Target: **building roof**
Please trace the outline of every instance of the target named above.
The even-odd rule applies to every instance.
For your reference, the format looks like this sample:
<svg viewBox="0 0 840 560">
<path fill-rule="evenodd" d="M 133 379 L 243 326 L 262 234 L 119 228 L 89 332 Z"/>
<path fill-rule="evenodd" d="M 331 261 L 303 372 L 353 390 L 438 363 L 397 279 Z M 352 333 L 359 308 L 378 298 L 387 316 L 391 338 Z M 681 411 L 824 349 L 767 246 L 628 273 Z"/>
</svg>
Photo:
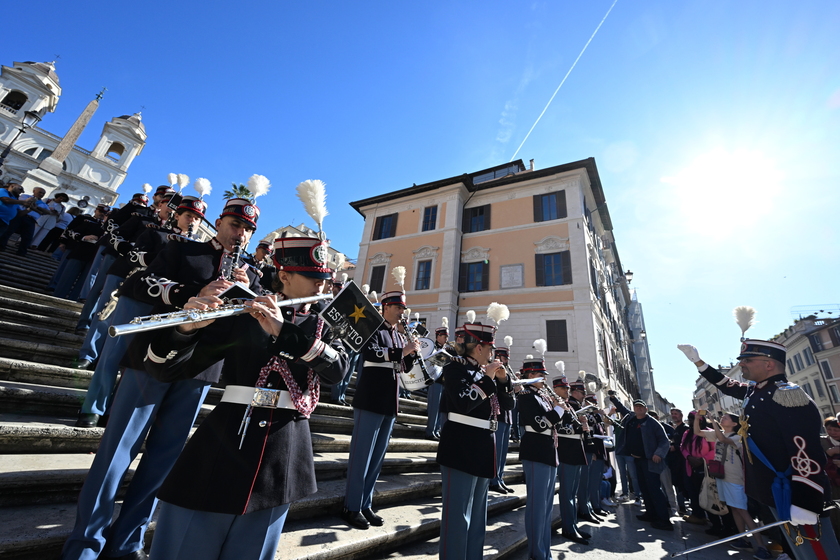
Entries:
<svg viewBox="0 0 840 560">
<path fill-rule="evenodd" d="M 18 64 L 31 66 L 31 68 L 48 77 L 58 85 L 60 84 L 59 79 L 55 71 L 55 62 L 40 62 L 26 61 Z"/>
<path fill-rule="evenodd" d="M 139 112 L 132 115 L 123 115 L 116 118 L 125 120 L 129 122 L 140 129 L 141 131 L 145 132 L 145 127 L 142 122 L 141 115 Z"/>
</svg>

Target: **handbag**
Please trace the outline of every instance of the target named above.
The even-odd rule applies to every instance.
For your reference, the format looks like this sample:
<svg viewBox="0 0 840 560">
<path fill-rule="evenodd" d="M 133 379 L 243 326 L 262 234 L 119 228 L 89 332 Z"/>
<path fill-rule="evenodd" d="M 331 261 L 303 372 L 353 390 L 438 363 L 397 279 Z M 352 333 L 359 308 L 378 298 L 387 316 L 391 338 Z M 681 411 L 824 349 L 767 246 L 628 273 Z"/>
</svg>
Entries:
<svg viewBox="0 0 840 560">
<path fill-rule="evenodd" d="M 699 496 L 700 507 L 705 510 L 716 515 L 726 515 L 729 511 L 727 505 L 720 500 L 717 489 L 717 481 L 709 473 L 708 464 L 704 465 L 705 474 Z"/>
<path fill-rule="evenodd" d="M 722 479 L 725 477 L 725 466 L 723 462 L 719 460 L 712 460 L 707 462 L 707 474 L 713 478 Z"/>
</svg>

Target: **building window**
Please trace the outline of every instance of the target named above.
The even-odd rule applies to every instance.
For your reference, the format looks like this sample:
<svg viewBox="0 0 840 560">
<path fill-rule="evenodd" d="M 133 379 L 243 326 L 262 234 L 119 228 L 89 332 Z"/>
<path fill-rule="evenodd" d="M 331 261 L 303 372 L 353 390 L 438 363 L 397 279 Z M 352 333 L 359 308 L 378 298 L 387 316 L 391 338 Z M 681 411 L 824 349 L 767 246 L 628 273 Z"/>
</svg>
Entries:
<svg viewBox="0 0 840 560">
<path fill-rule="evenodd" d="M 837 403 L 840 402 L 840 391 L 838 391 L 838 388 L 834 385 L 829 385 L 829 389 L 833 403 Z"/>
<path fill-rule="evenodd" d="M 489 288 L 489 263 L 483 262 L 478 262 L 474 263 L 461 263 L 460 267 L 459 288 L 459 292 L 466 292 L 487 291 Z"/>
<path fill-rule="evenodd" d="M 819 352 L 823 350 L 823 343 L 818 332 L 817 334 L 809 335 L 809 338 L 813 347 L 814 347 L 815 351 Z"/>
<path fill-rule="evenodd" d="M 482 206 L 464 209 L 463 214 L 463 220 L 462 229 L 463 233 L 469 233 L 483 231 L 490 229 L 490 204 Z"/>
<path fill-rule="evenodd" d="M 415 290 L 426 290 L 430 289 L 431 281 L 432 260 L 426 260 L 417 262 L 417 270 L 415 282 Z"/>
<path fill-rule="evenodd" d="M 804 383 L 802 386 L 803 390 L 807 393 L 809 397 L 813 400 L 813 392 L 810 383 Z"/>
<path fill-rule="evenodd" d="M 823 369 L 823 373 L 826 379 L 833 379 L 834 377 L 830 365 L 828 361 L 821 361 L 822 369 Z"/>
<path fill-rule="evenodd" d="M 797 372 L 803 369 L 804 365 L 802 361 L 801 357 L 799 353 L 798 353 L 793 356 L 793 357 Z"/>
<path fill-rule="evenodd" d="M 547 351 L 554 352 L 569 352 L 566 320 L 546 320 L 546 333 Z"/>
<path fill-rule="evenodd" d="M 424 208 L 424 212 L 422 226 L 422 231 L 429 231 L 434 230 L 436 226 L 437 206 L 433 206 Z"/>
<path fill-rule="evenodd" d="M 376 266 L 372 267 L 370 281 L 369 283 L 371 291 L 374 291 L 381 295 L 384 281 L 386 266 L 382 265 L 383 266 Z"/>
<path fill-rule="evenodd" d="M 558 192 L 541 195 L 533 195 L 534 218 L 534 222 L 543 222 L 567 217 L 565 191 L 562 190 Z"/>
<path fill-rule="evenodd" d="M 795 372 L 795 371 L 792 360 L 791 359 L 787 359 L 787 364 L 788 372 L 792 373 Z"/>
<path fill-rule="evenodd" d="M 570 251 L 563 251 L 558 253 L 540 254 L 535 255 L 536 283 L 537 286 L 549 286 L 566 285 L 572 283 L 570 256 Z"/>
<path fill-rule="evenodd" d="M 814 385 L 817 391 L 818 396 L 822 399 L 826 398 L 825 397 L 825 394 L 821 383 L 818 379 L 814 379 Z"/>
<path fill-rule="evenodd" d="M 117 163 L 123 155 L 125 150 L 125 148 L 121 143 L 117 142 L 113 142 L 110 146 L 106 154 L 107 158 Z"/>
<path fill-rule="evenodd" d="M 373 240 L 377 240 L 394 237 L 396 233 L 397 217 L 399 216 L 396 213 L 377 217 L 374 225 Z"/>
<path fill-rule="evenodd" d="M 807 347 L 803 349 L 803 353 L 806 365 L 809 366 L 815 363 L 814 357 L 812 352 L 810 348 Z"/>
<path fill-rule="evenodd" d="M 1 104 L 15 111 L 21 109 L 28 99 L 26 95 L 19 91 L 10 91 L 3 99 L 0 103 Z"/>
</svg>

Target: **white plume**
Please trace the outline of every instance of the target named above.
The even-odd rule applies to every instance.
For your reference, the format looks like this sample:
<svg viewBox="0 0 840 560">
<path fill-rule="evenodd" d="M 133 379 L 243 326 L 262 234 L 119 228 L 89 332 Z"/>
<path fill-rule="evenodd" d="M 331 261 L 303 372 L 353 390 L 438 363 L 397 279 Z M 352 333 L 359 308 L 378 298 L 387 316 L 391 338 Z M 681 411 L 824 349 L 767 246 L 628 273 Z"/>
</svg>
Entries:
<svg viewBox="0 0 840 560">
<path fill-rule="evenodd" d="M 556 368 L 562 376 L 565 374 L 565 365 L 564 361 L 560 360 L 554 363 Z"/>
<path fill-rule="evenodd" d="M 143 188 L 144 193 L 148 193 L 152 191 L 153 188 L 151 184 L 147 183 L 145 183 L 142 188 Z"/>
<path fill-rule="evenodd" d="M 177 183 L 179 187 L 179 191 L 189 184 L 190 180 L 189 176 L 185 174 L 178 174 L 177 177 Z"/>
<path fill-rule="evenodd" d="M 420 317 L 420 316 L 419 312 L 415 312 L 414 315 L 414 317 L 415 321 L 419 321 Z"/>
<path fill-rule="evenodd" d="M 392 269 L 391 273 L 394 278 L 396 282 L 401 288 L 404 287 L 405 278 L 406 274 L 406 268 L 403 266 L 397 266 Z"/>
<path fill-rule="evenodd" d="M 540 354 L 544 355 L 547 349 L 547 343 L 545 339 L 536 339 L 533 344 L 533 346 Z"/>
<path fill-rule="evenodd" d="M 326 197 L 325 188 L 325 182 L 318 180 L 308 180 L 300 183 L 297 187 L 297 195 L 303 204 L 306 211 L 318 226 L 319 231 L 321 231 L 324 218 L 328 214 L 325 202 Z"/>
<path fill-rule="evenodd" d="M 498 325 L 503 321 L 507 320 L 510 315 L 510 311 L 506 305 L 493 302 L 488 306 L 486 314 L 488 318 L 495 322 Z"/>
<path fill-rule="evenodd" d="M 363 284 L 361 287 L 363 294 L 367 296 L 370 290 L 370 288 L 369 284 Z"/>
<path fill-rule="evenodd" d="M 579 370 L 579 380 L 581 381 L 585 378 L 586 372 L 583 370 Z"/>
<path fill-rule="evenodd" d="M 449 324 L 448 317 L 443 317 L 441 321 L 441 324 L 443 328 L 448 328 Z"/>
<path fill-rule="evenodd" d="M 198 178 L 194 183 L 194 188 L 201 198 L 206 195 L 209 195 L 212 189 L 211 184 L 209 180 L 205 178 Z"/>
<path fill-rule="evenodd" d="M 376 302 L 378 302 L 378 296 L 376 291 L 370 291 L 369 294 L 368 294 L 371 299 L 371 301 Z"/>
<path fill-rule="evenodd" d="M 466 312 L 466 318 L 468 323 L 474 323 L 476 318 L 476 314 L 474 310 L 470 310 Z"/>
<path fill-rule="evenodd" d="M 346 273 L 342 273 L 340 277 L 340 282 L 342 283 L 346 283 L 348 279 L 348 274 Z"/>
<path fill-rule="evenodd" d="M 258 174 L 254 174 L 249 179 L 246 186 L 251 194 L 253 200 L 260 196 L 267 194 L 268 191 L 271 186 L 270 181 L 264 176 Z"/>
<path fill-rule="evenodd" d="M 411 309 L 409 308 L 405 308 L 403 311 L 404 316 L 405 315 L 407 321 L 410 318 L 411 314 Z"/>
<path fill-rule="evenodd" d="M 754 316 L 756 312 L 755 308 L 747 306 L 738 306 L 733 311 L 736 321 L 742 332 L 742 336 L 744 336 L 746 332 L 755 322 Z"/>
<path fill-rule="evenodd" d="M 336 265 L 336 270 L 341 270 L 346 261 L 346 256 L 342 253 L 336 253 L 335 261 Z"/>
<path fill-rule="evenodd" d="M 504 341 L 505 345 L 509 348 L 512 348 L 513 342 L 513 337 L 511 336 L 506 336 L 504 337 Z"/>
<path fill-rule="evenodd" d="M 531 354 L 527 354 L 524 359 L 527 360 L 533 360 L 533 355 Z"/>
<path fill-rule="evenodd" d="M 169 173 L 168 176 L 168 181 L 170 186 L 173 187 L 178 183 L 178 175 L 174 173 Z"/>
</svg>

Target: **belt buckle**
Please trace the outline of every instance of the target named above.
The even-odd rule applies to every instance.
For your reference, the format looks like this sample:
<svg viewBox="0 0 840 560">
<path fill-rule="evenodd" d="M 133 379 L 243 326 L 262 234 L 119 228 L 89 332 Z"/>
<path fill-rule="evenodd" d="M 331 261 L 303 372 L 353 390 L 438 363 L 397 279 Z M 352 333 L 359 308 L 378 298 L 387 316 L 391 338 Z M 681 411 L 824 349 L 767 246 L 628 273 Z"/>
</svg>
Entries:
<svg viewBox="0 0 840 560">
<path fill-rule="evenodd" d="M 261 407 L 276 408 L 280 394 L 280 390 L 275 389 L 255 388 L 255 392 L 253 397 L 251 405 L 255 407 Z"/>
<path fill-rule="evenodd" d="M 498 427 L 498 421 L 495 419 L 490 419 L 489 422 L 489 429 L 492 433 L 493 432 L 497 431 Z"/>
</svg>

